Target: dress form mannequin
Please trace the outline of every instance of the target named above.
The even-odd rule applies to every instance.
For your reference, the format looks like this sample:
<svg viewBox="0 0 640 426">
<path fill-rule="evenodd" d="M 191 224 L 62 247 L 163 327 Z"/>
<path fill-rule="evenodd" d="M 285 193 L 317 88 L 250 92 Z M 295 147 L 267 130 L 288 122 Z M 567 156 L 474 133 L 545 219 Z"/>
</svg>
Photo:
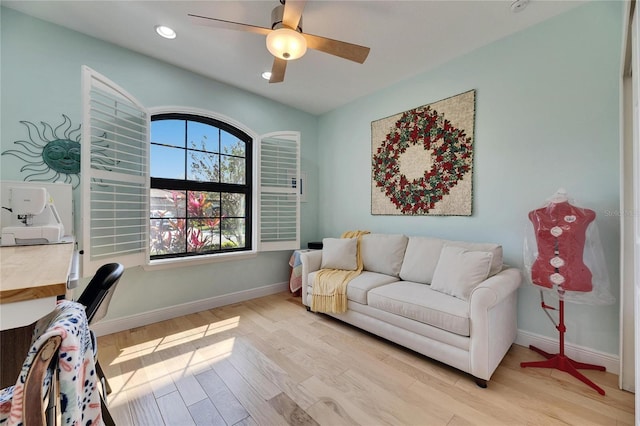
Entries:
<svg viewBox="0 0 640 426">
<path fill-rule="evenodd" d="M 537 254 L 530 270 L 531 282 L 536 285 L 557 291 L 559 298 L 559 304 L 557 309 L 544 303 L 543 290 L 540 291 L 542 299 L 541 305 L 549 317 L 548 310 L 557 310 L 559 314 L 559 321 L 555 326 L 559 333 L 559 352 L 555 354 L 549 353 L 534 346 L 528 346 L 532 350 L 547 359 L 540 361 L 522 362 L 520 367 L 554 368 L 568 373 L 594 389 L 603 396 L 605 391 L 577 370 L 580 369 L 606 371 L 603 366 L 578 362 L 566 356 L 564 350 L 564 337 L 566 330 L 564 315 L 565 291 L 587 293 L 593 291 L 592 272 L 584 263 L 587 229 L 597 216 L 594 211 L 574 206 L 569 202 L 565 191 L 559 190 L 544 207 L 530 212 L 528 216 L 533 226 L 537 248 Z"/>
<path fill-rule="evenodd" d="M 584 263 L 583 258 L 587 228 L 596 216 L 594 211 L 571 205 L 566 198 L 562 199 L 555 197 L 547 206 L 530 212 L 529 218 L 533 225 L 535 233 L 538 251 L 538 255 L 532 266 L 531 277 L 534 284 L 549 288 L 556 288 L 560 291 L 575 291 L 590 292 L 592 288 L 592 273 Z"/>
</svg>

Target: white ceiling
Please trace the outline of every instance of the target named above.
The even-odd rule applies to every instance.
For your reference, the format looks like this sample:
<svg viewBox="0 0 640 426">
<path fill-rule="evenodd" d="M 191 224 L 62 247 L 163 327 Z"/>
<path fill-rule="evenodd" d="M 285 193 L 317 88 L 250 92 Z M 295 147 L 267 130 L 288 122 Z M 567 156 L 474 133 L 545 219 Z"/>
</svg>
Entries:
<svg viewBox="0 0 640 426">
<path fill-rule="evenodd" d="M 59 1 L 2 1 L 2 5 L 161 60 L 228 84 L 238 87 L 313 114 L 321 114 L 399 81 L 433 68 L 454 58 L 582 4 L 585 1 L 568 1 L 532 0 L 524 10 L 513 14 L 510 0 L 432 1 L 341 1 L 308 0 L 303 15 L 303 31 L 370 47 L 369 57 L 363 65 L 311 50 L 301 59 L 289 62 L 284 83 L 270 84 L 260 77 L 261 72 L 270 69 L 273 59 L 266 49 L 263 35 L 193 25 L 186 17 L 190 13 L 270 28 L 270 11 L 280 3 L 276 0 L 248 1 Z M 158 23 L 175 28 L 178 35 L 174 40 L 161 39 L 153 29 Z"/>
</svg>

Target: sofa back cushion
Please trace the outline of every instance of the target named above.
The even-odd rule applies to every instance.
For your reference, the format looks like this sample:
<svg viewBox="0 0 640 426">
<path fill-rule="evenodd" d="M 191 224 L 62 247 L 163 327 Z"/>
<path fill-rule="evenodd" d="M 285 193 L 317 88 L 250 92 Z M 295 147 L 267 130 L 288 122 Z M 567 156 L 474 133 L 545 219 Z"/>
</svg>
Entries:
<svg viewBox="0 0 640 426">
<path fill-rule="evenodd" d="M 503 257 L 502 246 L 492 243 L 475 243 L 460 241 L 452 241 L 428 237 L 414 236 L 410 236 L 408 242 L 400 274 L 400 278 L 406 281 L 409 281 L 426 284 L 431 284 L 433 280 L 433 276 L 442 250 L 445 245 L 450 246 L 460 247 L 470 251 L 483 251 L 493 254 L 489 276 L 493 276 L 502 269 L 502 261 Z"/>
<path fill-rule="evenodd" d="M 434 272 L 443 246 L 444 246 L 445 240 L 435 238 L 411 236 L 408 242 L 400 274 L 401 280 L 425 284 L 431 284 Z"/>
<path fill-rule="evenodd" d="M 364 270 L 380 273 L 396 277 L 399 276 L 408 241 L 408 236 L 397 234 L 367 234 L 362 237 L 360 249 Z"/>
</svg>

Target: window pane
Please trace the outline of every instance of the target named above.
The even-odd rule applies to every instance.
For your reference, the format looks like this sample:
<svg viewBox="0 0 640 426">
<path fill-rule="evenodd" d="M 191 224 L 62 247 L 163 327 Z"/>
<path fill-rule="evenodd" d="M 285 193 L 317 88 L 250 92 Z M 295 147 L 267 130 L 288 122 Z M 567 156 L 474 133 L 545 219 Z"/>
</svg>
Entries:
<svg viewBox="0 0 640 426">
<path fill-rule="evenodd" d="M 150 214 L 152 218 L 184 218 L 186 214 L 186 196 L 185 191 L 175 191 L 152 188 L 150 191 Z"/>
<path fill-rule="evenodd" d="M 245 194 L 228 193 L 224 193 L 221 195 L 222 203 L 222 217 L 244 217 L 245 213 Z"/>
<path fill-rule="evenodd" d="M 188 174 L 188 179 L 203 182 L 220 182 L 219 154 L 206 153 L 194 151 L 189 151 L 188 168 L 187 172 Z"/>
<path fill-rule="evenodd" d="M 160 255 L 184 253 L 186 240 L 185 239 L 186 231 L 185 227 L 186 219 L 173 219 L 151 219 L 150 224 L 150 255 Z"/>
<path fill-rule="evenodd" d="M 237 248 L 245 248 L 245 237 L 246 231 L 245 227 L 246 223 L 245 219 L 241 219 L 233 218 L 234 219 L 223 218 L 221 223 L 222 231 L 222 249 Z"/>
<path fill-rule="evenodd" d="M 186 152 L 184 149 L 167 147 L 152 144 L 150 152 L 150 169 L 151 177 L 169 178 L 176 179 L 185 179 L 184 158 Z"/>
<path fill-rule="evenodd" d="M 189 121 L 187 125 L 189 148 L 218 153 L 219 152 L 219 128 L 199 122 Z"/>
<path fill-rule="evenodd" d="M 220 216 L 220 193 L 215 192 L 211 192 L 189 191 L 188 206 L 188 218 L 212 218 Z"/>
<path fill-rule="evenodd" d="M 221 182 L 225 183 L 244 184 L 245 182 L 245 158 L 232 157 L 223 155 L 221 157 Z"/>
<path fill-rule="evenodd" d="M 159 120 L 155 121 L 152 121 L 150 127 L 150 139 L 152 143 L 165 144 L 185 148 L 185 120 Z"/>
<path fill-rule="evenodd" d="M 219 249 L 219 221 L 205 220 L 189 220 L 189 227 L 187 233 L 187 251 L 191 253 L 196 252 L 204 252 Z"/>
<path fill-rule="evenodd" d="M 168 179 L 166 186 L 158 180 L 153 180 L 158 187 L 150 189 L 151 202 L 149 216 L 151 232 L 149 245 L 152 257 L 178 257 L 189 255 L 209 254 L 234 249 L 251 249 L 251 245 L 245 241 L 249 221 L 245 215 L 251 214 L 250 197 L 245 190 L 251 191 L 251 183 L 245 174 L 251 171 L 250 143 L 247 135 L 243 135 L 241 139 L 222 129 L 228 127 L 211 118 L 177 113 L 170 115 L 157 115 L 151 125 L 150 173 L 153 178 Z M 241 191 L 242 193 L 228 192 L 224 191 Z"/>
<path fill-rule="evenodd" d="M 227 154 L 231 154 L 237 156 L 246 157 L 245 152 L 246 144 L 235 136 L 232 135 L 224 131 L 221 131 L 221 153 Z"/>
</svg>

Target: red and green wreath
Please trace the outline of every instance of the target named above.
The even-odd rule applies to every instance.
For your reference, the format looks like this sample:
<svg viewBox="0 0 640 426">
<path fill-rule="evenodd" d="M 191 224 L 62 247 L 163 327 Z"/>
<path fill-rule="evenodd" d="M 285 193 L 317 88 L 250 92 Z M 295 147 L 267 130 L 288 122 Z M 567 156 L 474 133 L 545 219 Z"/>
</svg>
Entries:
<svg viewBox="0 0 640 426">
<path fill-rule="evenodd" d="M 427 214 L 471 170 L 472 160 L 472 141 L 463 130 L 454 127 L 434 110 L 427 106 L 405 112 L 387 135 L 381 146 L 377 150 L 372 159 L 373 178 L 376 185 L 403 214 Z M 431 169 L 426 171 L 421 178 L 409 180 L 400 171 L 399 159 L 408 148 L 415 145 L 421 145 L 432 155 L 433 163 Z"/>
</svg>

